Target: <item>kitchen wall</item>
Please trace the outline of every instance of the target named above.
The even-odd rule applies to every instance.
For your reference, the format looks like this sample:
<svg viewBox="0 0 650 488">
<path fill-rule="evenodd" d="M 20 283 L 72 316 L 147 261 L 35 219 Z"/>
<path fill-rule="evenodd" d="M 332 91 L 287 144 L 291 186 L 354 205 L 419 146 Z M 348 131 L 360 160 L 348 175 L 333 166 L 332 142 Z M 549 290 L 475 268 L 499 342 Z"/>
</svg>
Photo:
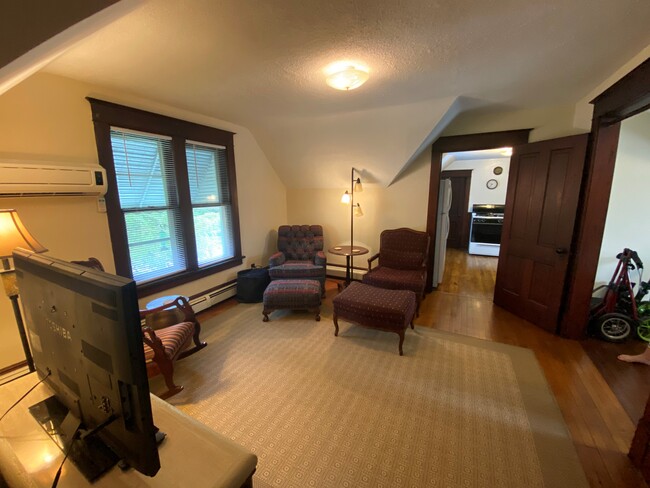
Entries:
<svg viewBox="0 0 650 488">
<path fill-rule="evenodd" d="M 443 171 L 466 170 L 472 170 L 468 210 L 470 213 L 474 204 L 505 204 L 506 193 L 510 163 L 510 158 L 497 158 L 493 159 L 459 160 L 454 161 L 443 169 Z M 497 180 L 497 187 L 494 189 L 487 188 L 487 182 L 492 179 Z M 493 169 L 497 167 L 503 167 L 503 172 L 499 175 L 495 175 Z"/>
</svg>

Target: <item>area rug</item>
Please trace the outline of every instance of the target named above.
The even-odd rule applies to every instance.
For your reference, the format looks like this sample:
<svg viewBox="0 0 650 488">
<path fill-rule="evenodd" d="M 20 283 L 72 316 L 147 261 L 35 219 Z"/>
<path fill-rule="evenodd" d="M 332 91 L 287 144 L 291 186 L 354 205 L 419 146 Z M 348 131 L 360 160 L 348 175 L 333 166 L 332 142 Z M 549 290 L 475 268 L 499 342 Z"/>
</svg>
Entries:
<svg viewBox="0 0 650 488">
<path fill-rule="evenodd" d="M 176 381 L 186 389 L 168 401 L 188 414 L 254 452 L 259 457 L 254 483 L 255 487 L 577 487 L 588 486 L 562 416 L 531 350 L 418 327 L 407 331 L 403 357 L 398 356 L 398 335 L 354 326 L 341 320 L 339 337 L 335 337 L 330 308 L 324 307 L 321 322 L 316 322 L 312 313 L 274 312 L 269 322 L 262 322 L 261 304 L 240 304 L 204 323 L 202 335 L 209 347 L 176 363 Z M 153 383 L 151 391 L 164 390 L 161 384 Z"/>
</svg>

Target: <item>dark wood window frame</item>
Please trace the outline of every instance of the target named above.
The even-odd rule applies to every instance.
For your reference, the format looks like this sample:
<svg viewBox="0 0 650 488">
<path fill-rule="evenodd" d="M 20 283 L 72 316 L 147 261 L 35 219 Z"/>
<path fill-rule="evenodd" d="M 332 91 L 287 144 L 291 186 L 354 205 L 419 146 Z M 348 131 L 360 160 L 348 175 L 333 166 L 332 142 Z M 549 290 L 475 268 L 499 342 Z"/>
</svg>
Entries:
<svg viewBox="0 0 650 488">
<path fill-rule="evenodd" d="M 119 276 L 132 277 L 131 264 L 126 235 L 126 225 L 122 215 L 117 188 L 117 181 L 113 164 L 113 156 L 110 132 L 111 127 L 126 129 L 171 137 L 178 191 L 181 202 L 181 213 L 184 224 L 183 230 L 187 267 L 185 271 L 143 283 L 138 285 L 138 294 L 143 297 L 243 264 L 241 245 L 234 152 L 234 133 L 182 120 L 89 97 L 91 108 L 99 160 L 100 164 L 106 169 L 108 182 L 108 191 L 106 195 L 108 218 L 116 271 Z M 234 256 L 224 261 L 199 268 L 197 258 L 190 200 L 185 146 L 186 140 L 226 147 L 229 185 L 231 197 L 232 221 Z"/>
</svg>

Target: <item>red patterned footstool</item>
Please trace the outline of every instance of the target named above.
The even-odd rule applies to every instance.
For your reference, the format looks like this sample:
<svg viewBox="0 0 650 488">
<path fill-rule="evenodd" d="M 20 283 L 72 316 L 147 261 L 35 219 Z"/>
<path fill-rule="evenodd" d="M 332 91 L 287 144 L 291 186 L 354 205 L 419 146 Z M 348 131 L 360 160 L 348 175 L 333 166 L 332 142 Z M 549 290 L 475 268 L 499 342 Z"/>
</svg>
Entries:
<svg viewBox="0 0 650 488">
<path fill-rule="evenodd" d="M 316 315 L 315 320 L 320 322 L 321 288 L 319 281 L 315 280 L 299 280 L 275 280 L 270 283 L 265 290 L 263 296 L 263 322 L 269 321 L 268 314 L 275 310 L 283 309 L 298 310 L 306 310 L 315 311 Z"/>
<path fill-rule="evenodd" d="M 415 315 L 417 304 L 416 295 L 413 291 L 384 289 L 353 281 L 348 287 L 333 299 L 333 319 L 335 327 L 335 336 L 338 336 L 338 317 L 343 318 L 349 321 L 363 326 L 396 333 L 400 336 L 399 349 L 399 354 L 403 355 L 402 347 L 406 328 L 410 325 L 413 330 L 413 319 Z"/>
</svg>

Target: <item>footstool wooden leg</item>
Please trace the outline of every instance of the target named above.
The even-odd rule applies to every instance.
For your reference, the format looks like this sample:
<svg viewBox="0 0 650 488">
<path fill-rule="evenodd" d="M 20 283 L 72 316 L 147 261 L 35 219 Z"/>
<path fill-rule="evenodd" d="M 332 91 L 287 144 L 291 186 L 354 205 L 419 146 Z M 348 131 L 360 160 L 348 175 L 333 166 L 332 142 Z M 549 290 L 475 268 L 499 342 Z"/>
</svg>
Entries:
<svg viewBox="0 0 650 488">
<path fill-rule="evenodd" d="M 320 313 L 320 307 L 317 307 L 315 311 L 316 314 L 315 319 L 316 321 L 320 321 L 321 320 Z"/>
<path fill-rule="evenodd" d="M 263 318 L 263 322 L 268 322 L 269 320 L 268 314 L 272 312 L 271 311 L 265 310 L 262 312 L 264 316 Z"/>
<path fill-rule="evenodd" d="M 414 324 L 413 319 L 410 324 L 411 329 L 414 330 Z"/>
<path fill-rule="evenodd" d="M 335 327 L 335 336 L 338 336 L 339 329 L 338 324 L 337 317 L 335 313 L 333 316 L 333 320 Z"/>
<path fill-rule="evenodd" d="M 396 332 L 399 336 L 400 337 L 399 346 L 399 355 L 402 356 L 403 356 L 403 348 L 402 348 L 404 340 L 405 335 L 403 330 L 400 329 L 400 330 Z"/>
</svg>

